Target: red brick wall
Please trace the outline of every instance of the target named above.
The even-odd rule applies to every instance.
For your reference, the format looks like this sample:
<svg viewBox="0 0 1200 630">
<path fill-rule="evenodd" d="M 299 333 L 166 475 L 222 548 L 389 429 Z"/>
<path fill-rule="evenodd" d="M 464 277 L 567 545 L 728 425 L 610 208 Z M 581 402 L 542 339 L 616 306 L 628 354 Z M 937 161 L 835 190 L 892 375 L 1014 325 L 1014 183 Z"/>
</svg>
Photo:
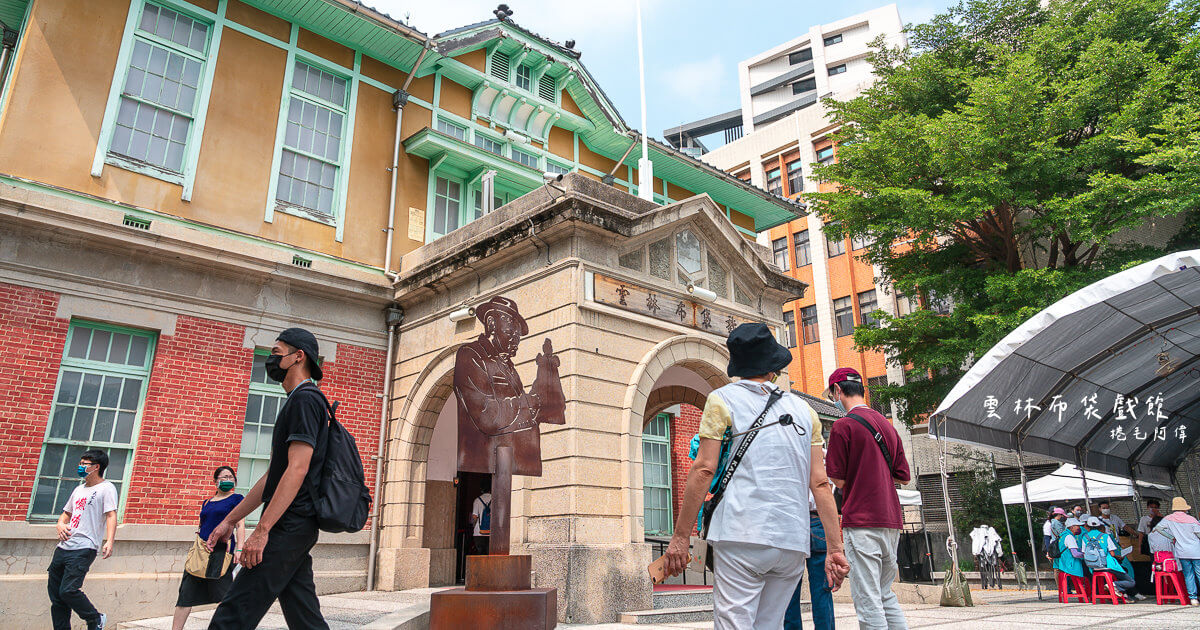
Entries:
<svg viewBox="0 0 1200 630">
<path fill-rule="evenodd" d="M 671 461 L 673 512 L 673 517 L 677 518 L 681 510 L 681 503 L 692 461 L 688 456 L 692 438 L 699 430 L 701 410 L 689 404 L 681 404 L 679 414 L 674 418 L 671 430 Z"/>
<path fill-rule="evenodd" d="M 173 335 L 158 338 L 140 426 L 138 430 L 124 517 L 126 523 L 191 524 L 196 521 L 200 503 L 211 494 L 211 472 L 219 465 L 237 466 L 254 350 L 242 347 L 246 329 L 241 326 L 180 314 Z M 0 520 L 22 520 L 26 518 L 69 323 L 55 318 L 58 294 L 0 283 L 0 400 L 6 412 L 0 417 L 0 448 L 4 449 L 8 483 L 0 486 Z M 357 439 L 369 487 L 373 487 L 385 357 L 385 351 L 339 344 L 335 361 L 324 362 L 322 388 L 330 399 L 340 401 L 338 417 Z"/>
<path fill-rule="evenodd" d="M 8 284 L 0 283 L 0 408 L 0 447 L 4 454 L 6 483 L 0 486 L 0 520 L 24 520 L 27 514 L 42 444 L 44 438 L 68 327 L 67 322 L 55 319 L 59 296 L 50 292 Z"/>
<path fill-rule="evenodd" d="M 190 523 L 196 519 L 201 502 L 212 495 L 212 470 L 224 464 L 237 468 L 253 350 L 243 347 L 244 327 L 210 320 L 179 315 L 174 336 L 160 336 L 157 342 L 152 370 L 136 445 L 125 509 L 125 523 Z"/>
</svg>

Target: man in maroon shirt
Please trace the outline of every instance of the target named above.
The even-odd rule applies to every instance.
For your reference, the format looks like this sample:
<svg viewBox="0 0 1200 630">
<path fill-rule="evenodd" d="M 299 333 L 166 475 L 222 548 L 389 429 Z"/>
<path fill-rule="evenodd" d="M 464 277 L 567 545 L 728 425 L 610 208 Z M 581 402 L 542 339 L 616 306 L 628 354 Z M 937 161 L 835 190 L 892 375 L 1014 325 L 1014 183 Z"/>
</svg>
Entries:
<svg viewBox="0 0 1200 630">
<path fill-rule="evenodd" d="M 852 368 L 839 368 L 830 376 L 825 394 L 844 414 L 832 427 L 827 447 L 826 464 L 828 477 L 843 493 L 842 522 L 845 549 L 851 568 L 850 575 L 852 593 L 860 628 L 898 630 L 907 628 L 906 620 L 891 587 L 897 575 L 897 549 L 903 517 L 894 483 L 907 483 L 910 479 L 909 467 L 899 435 L 884 416 L 867 406 L 862 377 Z"/>
</svg>

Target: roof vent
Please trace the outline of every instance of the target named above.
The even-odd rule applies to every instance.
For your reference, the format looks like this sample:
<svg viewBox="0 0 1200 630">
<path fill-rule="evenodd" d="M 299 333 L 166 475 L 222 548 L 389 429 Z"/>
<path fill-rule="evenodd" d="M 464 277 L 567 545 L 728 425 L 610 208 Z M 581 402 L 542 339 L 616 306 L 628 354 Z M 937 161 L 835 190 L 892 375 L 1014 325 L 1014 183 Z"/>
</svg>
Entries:
<svg viewBox="0 0 1200 630">
<path fill-rule="evenodd" d="M 554 78 L 543 74 L 540 78 L 538 91 L 539 97 L 543 100 L 553 103 L 556 101 L 556 83 Z"/>
<path fill-rule="evenodd" d="M 506 81 L 510 80 L 510 60 L 508 55 L 503 53 L 498 52 L 493 55 L 492 61 L 491 74 L 496 77 Z"/>
<path fill-rule="evenodd" d="M 125 214 L 122 223 L 125 226 L 141 230 L 146 230 L 148 231 L 151 225 L 151 220 L 137 217 L 132 215 Z"/>
<path fill-rule="evenodd" d="M 312 260 L 304 258 L 298 255 L 294 255 L 292 261 L 292 265 L 302 268 L 308 269 L 312 267 Z"/>
</svg>

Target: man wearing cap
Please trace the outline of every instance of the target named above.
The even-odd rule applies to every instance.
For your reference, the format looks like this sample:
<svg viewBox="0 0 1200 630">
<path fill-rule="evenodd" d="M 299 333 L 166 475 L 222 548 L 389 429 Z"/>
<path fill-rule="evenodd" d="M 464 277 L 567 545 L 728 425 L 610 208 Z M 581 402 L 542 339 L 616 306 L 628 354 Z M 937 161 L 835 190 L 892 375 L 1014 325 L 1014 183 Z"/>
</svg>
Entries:
<svg viewBox="0 0 1200 630">
<path fill-rule="evenodd" d="M 883 415 L 867 406 L 862 378 L 853 368 L 838 368 L 829 378 L 825 394 L 845 415 L 834 423 L 830 434 L 826 464 L 828 476 L 843 493 L 842 520 L 853 598 L 860 628 L 899 630 L 907 628 L 906 620 L 891 586 L 898 574 L 897 549 L 903 517 L 894 483 L 907 483 L 910 479 L 909 467 L 899 435 Z"/>
<path fill-rule="evenodd" d="M 687 478 L 682 504 L 665 560 L 667 575 L 679 575 L 688 563 L 690 540 L 701 504 L 710 489 L 727 431 L 735 454 L 753 436 L 729 479 L 722 499 L 713 513 L 706 537 L 714 553 L 714 630 L 778 630 L 783 624 L 785 611 L 803 573 L 810 550 L 810 489 L 827 539 L 824 573 L 835 591 L 849 570 L 845 559 L 834 499 L 824 471 L 819 420 L 808 404 L 772 383 L 793 359 L 789 350 L 777 342 L 766 325 L 752 322 L 733 329 L 726 343 L 731 355 L 727 374 L 742 379 L 713 391 L 707 398 L 701 420 L 698 452 Z M 748 433 L 760 415 L 763 421 L 755 432 Z"/>
<path fill-rule="evenodd" d="M 317 541 L 319 531 L 312 489 L 320 476 L 321 462 L 313 460 L 313 454 L 328 425 L 327 401 L 315 382 L 322 378 L 317 341 L 311 332 L 298 328 L 289 328 L 278 336 L 265 365 L 267 377 L 281 383 L 288 396 L 278 413 L 272 434 L 271 453 L 267 471 L 208 538 L 208 547 L 229 539 L 235 525 L 260 505 L 265 506 L 258 523 L 242 548 L 242 569 L 235 579 L 230 591 L 215 611 L 208 628 L 217 630 L 254 629 L 277 598 L 289 629 L 328 629 L 320 610 L 313 577 L 311 550 Z"/>
</svg>

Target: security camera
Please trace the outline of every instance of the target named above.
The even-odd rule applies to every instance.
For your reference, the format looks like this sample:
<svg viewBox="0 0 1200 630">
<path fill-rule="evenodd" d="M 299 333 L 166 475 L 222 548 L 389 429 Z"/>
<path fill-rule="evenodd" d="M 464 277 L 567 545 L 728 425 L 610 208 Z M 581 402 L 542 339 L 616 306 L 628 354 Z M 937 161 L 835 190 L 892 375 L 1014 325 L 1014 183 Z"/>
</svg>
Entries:
<svg viewBox="0 0 1200 630">
<path fill-rule="evenodd" d="M 460 322 L 474 318 L 476 313 L 474 307 L 463 307 L 450 313 L 449 318 L 451 322 Z"/>
<path fill-rule="evenodd" d="M 563 179 L 563 174 L 559 173 L 549 172 L 543 172 L 543 179 L 547 184 L 561 182 Z"/>
</svg>

